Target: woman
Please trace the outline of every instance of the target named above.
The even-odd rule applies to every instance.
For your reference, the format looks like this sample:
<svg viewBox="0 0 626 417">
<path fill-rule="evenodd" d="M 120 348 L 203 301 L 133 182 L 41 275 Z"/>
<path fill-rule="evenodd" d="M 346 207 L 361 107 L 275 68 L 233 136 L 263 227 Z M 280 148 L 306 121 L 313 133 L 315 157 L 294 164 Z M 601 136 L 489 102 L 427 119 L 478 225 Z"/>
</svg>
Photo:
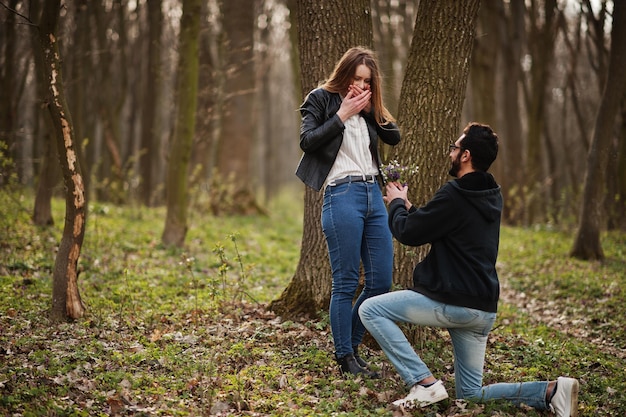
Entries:
<svg viewBox="0 0 626 417">
<path fill-rule="evenodd" d="M 366 331 L 358 315 L 358 308 L 365 299 L 390 291 L 392 279 L 393 255 L 392 237 L 387 223 L 388 219 L 379 181 L 382 181 L 377 143 L 378 137 L 387 144 L 394 145 L 400 141 L 400 134 L 394 119 L 382 103 L 381 76 L 375 55 L 370 49 L 355 47 L 348 50 L 337 63 L 329 79 L 319 87 L 309 93 L 300 109 L 302 117 L 300 139 L 300 147 L 304 152 L 296 172 L 297 176 L 307 185 L 318 191 L 324 189 L 322 216 L 322 227 L 327 243 L 332 273 L 332 291 L 330 305 L 330 320 L 335 349 L 335 356 L 342 374 L 363 374 L 373 377 L 377 376 L 358 355 L 358 347 Z M 353 306 L 353 302 L 359 282 L 361 260 L 365 271 L 364 288 Z"/>
</svg>

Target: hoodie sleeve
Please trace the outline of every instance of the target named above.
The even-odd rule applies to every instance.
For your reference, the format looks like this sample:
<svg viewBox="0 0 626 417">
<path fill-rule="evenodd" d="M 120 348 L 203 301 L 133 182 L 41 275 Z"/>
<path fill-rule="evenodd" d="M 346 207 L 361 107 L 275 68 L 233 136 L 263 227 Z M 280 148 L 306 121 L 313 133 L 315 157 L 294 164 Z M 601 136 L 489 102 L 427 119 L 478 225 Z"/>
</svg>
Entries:
<svg viewBox="0 0 626 417">
<path fill-rule="evenodd" d="M 404 200 L 400 199 L 393 200 L 389 206 L 389 226 L 394 237 L 401 243 L 410 246 L 419 246 L 436 241 L 449 234 L 458 223 L 458 216 L 464 215 L 457 209 L 458 205 L 454 203 L 454 198 L 451 194 L 448 185 L 444 185 L 426 205 L 416 209 L 412 207 L 410 211 L 406 211 Z"/>
</svg>

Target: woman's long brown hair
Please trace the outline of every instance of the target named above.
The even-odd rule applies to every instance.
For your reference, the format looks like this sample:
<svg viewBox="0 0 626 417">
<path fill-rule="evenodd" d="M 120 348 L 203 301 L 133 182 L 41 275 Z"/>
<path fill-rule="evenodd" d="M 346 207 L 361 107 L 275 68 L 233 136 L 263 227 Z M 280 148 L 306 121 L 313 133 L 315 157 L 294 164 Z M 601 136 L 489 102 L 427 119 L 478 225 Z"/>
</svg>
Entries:
<svg viewBox="0 0 626 417">
<path fill-rule="evenodd" d="M 338 62 L 328 80 L 322 84 L 322 88 L 334 93 L 338 93 L 343 95 L 347 94 L 348 86 L 352 84 L 355 76 L 357 67 L 362 64 L 366 65 L 371 71 L 370 89 L 372 94 L 371 99 L 373 111 L 375 119 L 379 125 L 383 125 L 389 122 L 395 122 L 395 119 L 383 104 L 382 95 L 382 78 L 375 53 L 371 50 L 364 47 L 359 46 L 348 49 Z"/>
</svg>

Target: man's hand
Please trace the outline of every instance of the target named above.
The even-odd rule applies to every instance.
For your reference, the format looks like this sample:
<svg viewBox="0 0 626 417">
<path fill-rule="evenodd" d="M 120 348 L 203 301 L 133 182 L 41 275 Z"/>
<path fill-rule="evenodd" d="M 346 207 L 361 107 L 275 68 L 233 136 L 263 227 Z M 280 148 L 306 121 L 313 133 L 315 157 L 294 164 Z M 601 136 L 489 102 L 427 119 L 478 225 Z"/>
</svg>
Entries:
<svg viewBox="0 0 626 417">
<path fill-rule="evenodd" d="M 397 182 L 391 182 L 386 185 L 385 191 L 386 191 L 384 198 L 383 196 L 384 201 L 388 204 L 392 201 L 397 198 L 402 198 L 405 202 L 405 206 L 408 210 L 412 205 L 408 199 L 407 195 L 408 191 L 408 186 L 404 186 Z"/>
</svg>

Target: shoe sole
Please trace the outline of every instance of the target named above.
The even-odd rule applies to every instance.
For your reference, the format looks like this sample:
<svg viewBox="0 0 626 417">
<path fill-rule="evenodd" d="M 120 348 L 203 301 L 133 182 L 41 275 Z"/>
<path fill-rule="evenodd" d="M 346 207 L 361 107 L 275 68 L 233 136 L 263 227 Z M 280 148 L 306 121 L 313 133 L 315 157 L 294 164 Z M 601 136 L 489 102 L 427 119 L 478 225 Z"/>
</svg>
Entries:
<svg viewBox="0 0 626 417">
<path fill-rule="evenodd" d="M 572 386 L 571 396 L 570 409 L 570 417 L 577 417 L 578 415 L 578 400 L 579 384 L 577 380 Z"/>
<path fill-rule="evenodd" d="M 396 404 L 396 402 L 392 403 L 395 407 L 401 407 L 405 409 L 423 408 L 449 398 L 449 395 L 446 393 L 433 398 L 432 400 L 426 401 L 411 400 Z"/>
</svg>

